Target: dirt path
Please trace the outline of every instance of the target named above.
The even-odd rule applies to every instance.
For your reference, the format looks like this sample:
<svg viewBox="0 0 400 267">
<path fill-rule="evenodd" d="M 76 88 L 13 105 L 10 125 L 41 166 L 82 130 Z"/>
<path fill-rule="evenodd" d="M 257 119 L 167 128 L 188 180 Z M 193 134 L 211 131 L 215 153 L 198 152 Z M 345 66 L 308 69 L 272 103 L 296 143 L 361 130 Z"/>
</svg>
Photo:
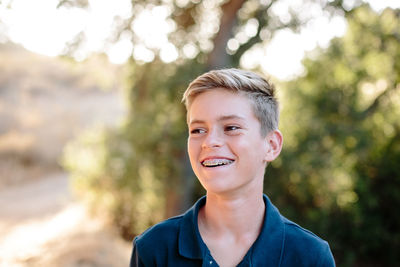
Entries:
<svg viewBox="0 0 400 267">
<path fill-rule="evenodd" d="M 114 233 L 108 229 L 98 220 L 89 217 L 85 206 L 74 199 L 69 190 L 67 173 L 52 173 L 40 179 L 4 189 L 0 191 L 0 266 L 127 266 L 129 261 L 130 244 L 123 241 Z"/>
<path fill-rule="evenodd" d="M 37 55 L 15 45 L 10 44 L 0 45 L 0 211 L 0 267 L 25 266 L 69 266 L 128 266 L 131 245 L 123 241 L 97 219 L 90 218 L 84 205 L 78 202 L 69 191 L 68 175 L 60 170 L 59 162 L 65 144 L 85 130 L 97 124 L 115 127 L 125 113 L 124 102 L 120 94 L 120 68 L 108 64 L 100 56 L 78 64 L 63 60 Z"/>
</svg>

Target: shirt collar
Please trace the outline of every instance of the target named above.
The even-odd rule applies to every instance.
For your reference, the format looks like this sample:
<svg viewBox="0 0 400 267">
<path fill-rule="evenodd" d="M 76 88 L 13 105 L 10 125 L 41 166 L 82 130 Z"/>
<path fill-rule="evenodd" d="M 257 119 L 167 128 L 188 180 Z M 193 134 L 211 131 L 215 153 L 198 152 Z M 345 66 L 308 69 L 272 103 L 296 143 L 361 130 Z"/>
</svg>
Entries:
<svg viewBox="0 0 400 267">
<path fill-rule="evenodd" d="M 284 243 L 284 224 L 278 210 L 264 193 L 263 198 L 266 205 L 266 213 L 264 219 L 263 226 L 259 236 L 250 249 L 255 257 L 250 256 L 253 265 L 270 263 L 270 266 L 279 266 L 279 265 Z M 198 227 L 198 215 L 199 209 L 206 203 L 206 197 L 204 196 L 197 201 L 194 206 L 187 211 L 183 216 L 180 227 L 179 234 L 179 254 L 187 258 L 196 259 L 202 259 L 208 250 L 200 235 Z"/>
<path fill-rule="evenodd" d="M 266 212 L 262 229 L 260 235 L 252 246 L 253 252 L 256 256 L 252 258 L 252 265 L 255 266 L 280 266 L 280 262 L 283 251 L 285 231 L 285 226 L 282 219 L 278 209 L 272 204 L 268 197 L 264 193 L 263 198 L 266 205 Z"/>
<path fill-rule="evenodd" d="M 198 225 L 198 214 L 199 210 L 206 202 L 206 196 L 204 196 L 195 203 L 193 207 L 188 210 L 183 216 L 180 227 L 179 234 L 179 254 L 187 258 L 196 259 L 202 259 L 205 252 L 207 248 L 202 239 L 199 232 Z"/>
</svg>

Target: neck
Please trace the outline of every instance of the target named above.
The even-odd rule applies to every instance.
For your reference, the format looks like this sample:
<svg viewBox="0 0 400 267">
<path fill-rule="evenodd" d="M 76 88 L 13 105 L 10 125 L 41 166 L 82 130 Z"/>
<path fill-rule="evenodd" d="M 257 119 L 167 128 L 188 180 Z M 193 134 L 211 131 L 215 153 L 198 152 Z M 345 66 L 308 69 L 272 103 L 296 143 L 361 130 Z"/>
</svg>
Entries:
<svg viewBox="0 0 400 267">
<path fill-rule="evenodd" d="M 262 192 L 256 194 L 232 196 L 223 196 L 210 193 L 207 193 L 207 199 L 204 208 L 200 210 L 199 217 L 199 224 L 200 228 L 216 235 L 229 233 L 239 238 L 250 235 L 253 236 L 258 236 L 261 230 L 264 218 L 265 210 L 265 204 L 262 196 Z"/>
</svg>

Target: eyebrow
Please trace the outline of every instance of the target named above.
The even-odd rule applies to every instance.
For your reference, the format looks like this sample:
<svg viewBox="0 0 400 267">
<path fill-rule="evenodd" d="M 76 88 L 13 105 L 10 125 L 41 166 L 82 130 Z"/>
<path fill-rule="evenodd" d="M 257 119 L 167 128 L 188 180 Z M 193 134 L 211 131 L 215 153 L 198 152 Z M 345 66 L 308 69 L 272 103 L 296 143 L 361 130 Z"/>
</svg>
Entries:
<svg viewBox="0 0 400 267">
<path fill-rule="evenodd" d="M 235 115 L 224 115 L 226 116 L 222 116 L 217 119 L 218 122 L 234 119 L 245 120 L 243 117 Z M 195 124 L 199 124 L 204 123 L 204 120 L 195 119 L 192 121 L 190 121 L 190 125 Z"/>
</svg>

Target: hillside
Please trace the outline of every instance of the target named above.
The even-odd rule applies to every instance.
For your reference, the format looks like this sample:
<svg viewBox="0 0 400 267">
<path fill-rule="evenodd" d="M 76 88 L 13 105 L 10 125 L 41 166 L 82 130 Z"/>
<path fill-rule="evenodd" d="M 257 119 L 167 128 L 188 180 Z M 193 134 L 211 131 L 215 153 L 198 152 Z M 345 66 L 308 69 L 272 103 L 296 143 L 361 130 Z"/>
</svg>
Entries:
<svg viewBox="0 0 400 267">
<path fill-rule="evenodd" d="M 106 59 L 99 56 L 82 63 L 76 63 L 66 59 L 52 58 L 38 55 L 30 52 L 14 44 L 0 44 L 0 188 L 4 186 L 18 183 L 26 178 L 33 179 L 47 171 L 58 169 L 58 160 L 64 144 L 82 130 L 96 123 L 110 125 L 117 124 L 124 112 L 123 104 L 119 92 L 120 85 L 115 81 L 120 81 L 120 71 L 117 67 L 107 63 Z"/>
<path fill-rule="evenodd" d="M 121 85 L 116 82 L 121 80 L 121 69 L 109 64 L 101 57 L 93 58 L 86 62 L 78 63 L 64 59 L 46 57 L 34 54 L 12 44 L 0 45 L 0 266 L 117 266 L 128 266 L 131 245 L 125 242 L 100 218 L 91 216 L 85 205 L 75 198 L 69 187 L 68 173 L 62 170 L 58 163 L 64 145 L 83 130 L 95 124 L 116 125 L 124 115 L 124 108 L 120 90 Z"/>
</svg>

